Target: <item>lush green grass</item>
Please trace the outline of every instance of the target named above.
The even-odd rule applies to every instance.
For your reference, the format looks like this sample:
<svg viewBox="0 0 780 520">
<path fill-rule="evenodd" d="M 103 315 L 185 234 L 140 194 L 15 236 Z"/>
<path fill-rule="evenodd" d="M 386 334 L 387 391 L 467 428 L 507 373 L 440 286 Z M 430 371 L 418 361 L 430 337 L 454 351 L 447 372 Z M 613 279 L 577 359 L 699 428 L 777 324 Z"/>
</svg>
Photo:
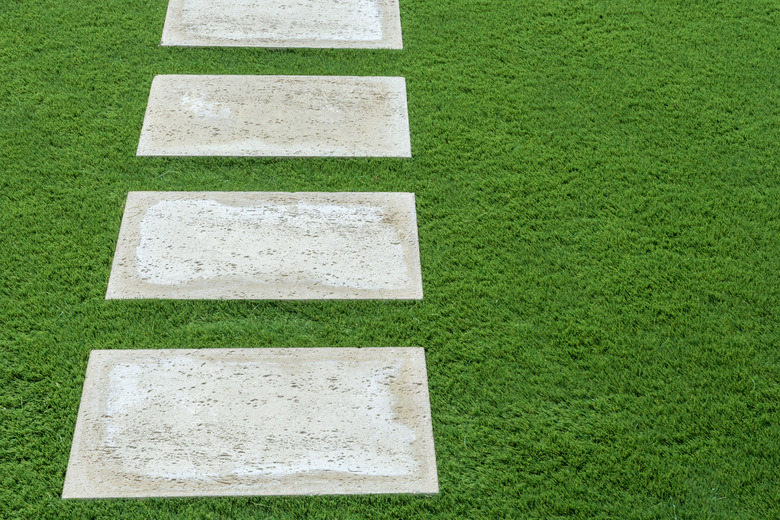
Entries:
<svg viewBox="0 0 780 520">
<path fill-rule="evenodd" d="M 561 1 L 401 0 L 404 51 L 158 48 L 167 1 L 3 0 L 0 17 L 0 516 L 7 518 L 597 518 L 776 518 L 780 484 L 780 164 L 780 9 L 775 1 Z M 413 346 L 426 347 L 441 493 L 433 497 L 391 496 L 62 501 L 60 497 L 89 351 L 98 348 Z M 126 193 L 130 190 L 405 191 L 416 192 L 425 296 L 423 302 L 104 301 L 104 295 Z M 152 77 L 165 73 L 395 75 L 407 77 L 413 159 L 301 160 L 205 158 L 189 159 L 138 158 L 134 155 Z"/>
</svg>

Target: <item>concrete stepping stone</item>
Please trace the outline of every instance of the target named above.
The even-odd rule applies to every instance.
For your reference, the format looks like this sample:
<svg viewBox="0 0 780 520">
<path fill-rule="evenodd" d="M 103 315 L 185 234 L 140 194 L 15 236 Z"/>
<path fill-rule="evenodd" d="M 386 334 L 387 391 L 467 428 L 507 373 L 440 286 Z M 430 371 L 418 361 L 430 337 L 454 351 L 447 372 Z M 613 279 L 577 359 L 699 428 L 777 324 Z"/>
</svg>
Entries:
<svg viewBox="0 0 780 520">
<path fill-rule="evenodd" d="M 414 193 L 295 193 L 261 192 L 129 192 L 106 294 L 107 299 L 160 298 L 179 299 L 422 299 L 422 287 Z"/>
<path fill-rule="evenodd" d="M 170 0 L 162 37 L 161 45 L 198 46 L 298 47 L 339 48 L 379 48 L 402 49 L 401 25 L 398 0 L 264 0 L 260 2 L 256 0 Z"/>
<path fill-rule="evenodd" d="M 89 359 L 62 498 L 93 498 L 399 493 L 438 493 L 438 486 L 424 350 L 420 348 L 292 348 L 270 349 L 94 350 Z"/>
<path fill-rule="evenodd" d="M 136 155 L 151 156 L 194 156 L 395 157 L 411 157 L 405 78 L 396 77 L 288 76 L 227 76 L 159 75 L 154 78 Z"/>
</svg>

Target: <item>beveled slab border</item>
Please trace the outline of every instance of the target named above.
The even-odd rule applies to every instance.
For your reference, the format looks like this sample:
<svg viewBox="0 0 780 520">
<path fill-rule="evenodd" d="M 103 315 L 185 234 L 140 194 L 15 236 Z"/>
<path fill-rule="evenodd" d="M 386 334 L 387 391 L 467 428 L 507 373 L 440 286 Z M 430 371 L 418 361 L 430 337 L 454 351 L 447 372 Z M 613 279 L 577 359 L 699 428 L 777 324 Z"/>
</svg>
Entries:
<svg viewBox="0 0 780 520">
<path fill-rule="evenodd" d="M 191 75 L 190 75 L 158 75 L 153 80 L 137 151 L 138 156 L 244 156 L 267 157 L 411 157 L 411 151 L 405 79 L 401 77 Z"/>
<path fill-rule="evenodd" d="M 90 354 L 63 492 L 63 498 L 110 498 L 393 493 L 438 493 L 438 485 L 424 349 L 420 348 L 315 348 L 127 350 L 94 350 Z"/>
<path fill-rule="evenodd" d="M 283 47 L 332 48 L 399 49 L 403 48 L 399 5 L 398 0 L 352 0 L 347 2 L 328 0 L 267 0 L 263 2 L 239 0 L 169 0 L 162 36 L 161 46 Z"/>
<path fill-rule="evenodd" d="M 421 299 L 423 295 L 414 193 L 311 192 L 129 192 L 121 225 L 106 294 L 107 299 Z"/>
</svg>

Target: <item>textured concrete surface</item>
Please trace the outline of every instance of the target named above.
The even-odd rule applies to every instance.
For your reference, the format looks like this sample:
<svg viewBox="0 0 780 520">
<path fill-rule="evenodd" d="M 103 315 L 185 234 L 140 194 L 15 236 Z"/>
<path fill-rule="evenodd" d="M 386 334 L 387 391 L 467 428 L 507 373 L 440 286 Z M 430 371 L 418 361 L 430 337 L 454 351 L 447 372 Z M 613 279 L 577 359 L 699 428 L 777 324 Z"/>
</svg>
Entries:
<svg viewBox="0 0 780 520">
<path fill-rule="evenodd" d="M 422 288 L 414 193 L 281 193 L 259 192 L 129 192 L 107 291 L 106 299 L 151 298 L 196 299 L 422 299 Z"/>
<path fill-rule="evenodd" d="M 170 0 L 162 37 L 162 45 L 201 46 L 315 47 L 326 48 L 402 48 L 401 27 L 398 0 L 265 0 L 261 2 L 254 0 Z"/>
<path fill-rule="evenodd" d="M 405 79 L 398 77 L 287 76 L 221 76 L 161 75 L 154 78 L 137 151 L 138 155 L 167 156 L 256 156 L 411 157 Z"/>
<path fill-rule="evenodd" d="M 287 349 L 95 350 L 90 355 L 62 498 L 385 493 L 437 493 L 438 488 L 424 352 L 421 348 L 291 348 Z"/>
</svg>

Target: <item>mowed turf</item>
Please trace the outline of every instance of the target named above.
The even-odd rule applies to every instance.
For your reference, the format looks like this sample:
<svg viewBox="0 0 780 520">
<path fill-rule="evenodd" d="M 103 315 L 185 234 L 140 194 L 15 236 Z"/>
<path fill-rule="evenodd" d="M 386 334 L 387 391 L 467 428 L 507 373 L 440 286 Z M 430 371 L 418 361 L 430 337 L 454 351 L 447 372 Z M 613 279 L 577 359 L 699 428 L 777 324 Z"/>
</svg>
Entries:
<svg viewBox="0 0 780 520">
<path fill-rule="evenodd" d="M 4 1 L 0 16 L 0 518 L 769 518 L 776 516 L 780 473 L 780 204 L 780 35 L 780 8 L 772 1 L 670 2 L 400 1 L 404 50 L 286 50 L 158 47 L 167 6 L 165 0 L 78 2 L 74 0 Z M 90 349 L 302 347 L 423 346 L 426 352 L 440 492 L 437 496 L 367 496 L 63 501 L 60 497 Z M 416 193 L 424 298 L 421 302 L 105 301 L 104 296 L 126 194 L 130 190 L 383 191 Z M 152 79 L 157 74 L 399 75 L 406 78 L 413 159 L 267 159 L 134 157 Z"/>
</svg>

